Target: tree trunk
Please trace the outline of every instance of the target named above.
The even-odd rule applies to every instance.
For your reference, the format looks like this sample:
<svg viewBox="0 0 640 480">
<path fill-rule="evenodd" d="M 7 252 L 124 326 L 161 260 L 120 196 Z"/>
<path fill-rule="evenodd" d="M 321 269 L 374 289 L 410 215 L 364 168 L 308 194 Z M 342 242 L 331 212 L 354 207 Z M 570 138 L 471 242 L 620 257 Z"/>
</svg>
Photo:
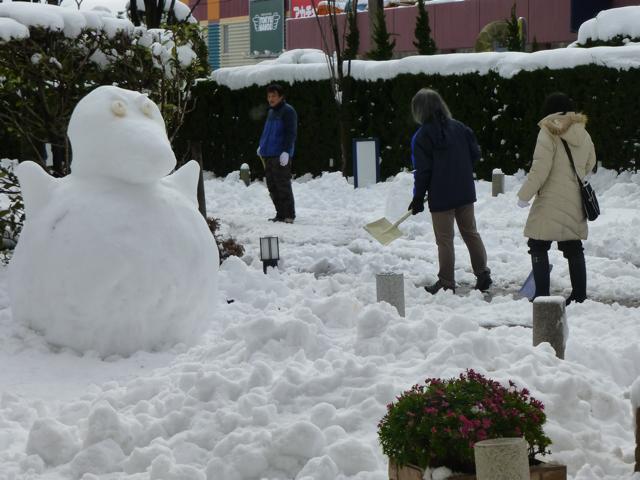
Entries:
<svg viewBox="0 0 640 480">
<path fill-rule="evenodd" d="M 137 0 L 130 0 L 129 11 L 132 22 L 135 26 L 140 26 L 141 24 L 140 18 L 138 13 Z"/>
<path fill-rule="evenodd" d="M 370 45 L 370 50 L 376 49 L 376 45 L 374 39 L 374 34 L 376 25 L 378 10 L 383 8 L 382 0 L 368 0 L 369 31 Z"/>
<path fill-rule="evenodd" d="M 205 193 L 204 189 L 203 172 L 203 166 L 202 143 L 201 141 L 196 141 L 191 144 L 191 150 L 192 156 L 198 163 L 200 167 L 198 184 L 197 191 L 197 195 L 199 210 L 205 219 L 207 219 Z"/>
<path fill-rule="evenodd" d="M 52 156 L 54 176 L 59 177 L 63 177 L 68 174 L 67 165 L 67 149 L 65 148 L 64 141 L 59 139 L 57 139 L 51 143 Z"/>
<path fill-rule="evenodd" d="M 634 472 L 640 472 L 640 407 L 636 411 L 636 464 Z"/>
<path fill-rule="evenodd" d="M 342 95 L 342 101 L 339 107 L 339 127 L 341 154 L 342 163 L 341 168 L 343 175 L 347 176 L 352 153 L 352 135 L 351 128 L 352 126 L 351 115 L 352 81 L 351 76 L 344 76 L 341 81 Z"/>
</svg>

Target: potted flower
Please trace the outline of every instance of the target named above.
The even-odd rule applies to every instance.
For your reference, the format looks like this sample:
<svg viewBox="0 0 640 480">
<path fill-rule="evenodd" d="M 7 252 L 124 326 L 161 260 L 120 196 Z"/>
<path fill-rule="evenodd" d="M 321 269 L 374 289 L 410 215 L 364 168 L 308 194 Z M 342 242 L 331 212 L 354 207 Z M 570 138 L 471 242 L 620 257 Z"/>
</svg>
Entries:
<svg viewBox="0 0 640 480">
<path fill-rule="evenodd" d="M 546 420 L 543 403 L 530 396 L 528 389 L 520 389 L 510 380 L 508 388 L 472 370 L 468 370 L 459 377 L 445 380 L 434 378 L 427 379 L 424 385 L 416 385 L 399 396 L 396 401 L 387 406 L 388 411 L 378 424 L 378 434 L 383 451 L 393 464 L 400 466 L 412 465 L 421 469 L 446 467 L 456 472 L 475 473 L 473 446 L 476 442 L 487 439 L 505 437 L 523 437 L 528 444 L 530 464 L 538 463 L 533 457 L 549 453 L 547 449 L 551 442 L 542 429 Z"/>
</svg>

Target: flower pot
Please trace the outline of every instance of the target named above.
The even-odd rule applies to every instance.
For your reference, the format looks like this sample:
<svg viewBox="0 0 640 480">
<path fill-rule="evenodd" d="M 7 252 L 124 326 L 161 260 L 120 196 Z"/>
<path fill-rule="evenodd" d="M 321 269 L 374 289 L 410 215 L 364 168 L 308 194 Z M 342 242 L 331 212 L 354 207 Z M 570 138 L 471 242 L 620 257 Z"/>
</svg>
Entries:
<svg viewBox="0 0 640 480">
<path fill-rule="evenodd" d="M 541 463 L 537 465 L 530 466 L 530 470 L 531 480 L 567 480 L 567 473 L 566 466 L 552 463 Z M 389 480 L 423 480 L 424 470 L 416 466 L 408 465 L 403 467 L 397 466 L 394 461 L 389 460 Z M 476 480 L 475 474 L 452 475 L 446 480 Z"/>
</svg>

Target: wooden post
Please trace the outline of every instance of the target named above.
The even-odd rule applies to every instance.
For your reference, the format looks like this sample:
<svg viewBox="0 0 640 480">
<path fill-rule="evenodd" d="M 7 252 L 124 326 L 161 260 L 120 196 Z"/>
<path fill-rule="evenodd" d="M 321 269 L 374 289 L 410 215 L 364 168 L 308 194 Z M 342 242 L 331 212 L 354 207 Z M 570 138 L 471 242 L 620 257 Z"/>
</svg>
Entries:
<svg viewBox="0 0 640 480">
<path fill-rule="evenodd" d="M 535 298 L 533 305 L 533 344 L 534 346 L 547 341 L 554 349 L 558 358 L 564 359 L 565 347 L 565 328 L 566 324 L 565 305 L 565 301 L 564 297 L 556 296 L 544 296 Z"/>
<path fill-rule="evenodd" d="M 243 181 L 247 187 L 248 186 L 249 186 L 251 182 L 251 173 L 249 165 L 245 163 L 243 163 L 240 167 L 239 175 L 242 182 Z"/>
<path fill-rule="evenodd" d="M 505 189 L 505 176 L 501 169 L 494 169 L 492 173 L 492 196 L 496 198 L 499 194 L 503 194 Z"/>
<path fill-rule="evenodd" d="M 403 274 L 399 274 L 386 272 L 387 273 L 381 273 L 376 275 L 376 284 L 377 302 L 385 301 L 396 308 L 400 316 L 404 317 L 405 313 L 404 284 Z"/>
<path fill-rule="evenodd" d="M 476 443 L 474 447 L 474 452 L 477 480 L 530 480 L 527 445 L 526 441 L 520 437 L 514 438 L 498 438 L 481 441 Z"/>
</svg>

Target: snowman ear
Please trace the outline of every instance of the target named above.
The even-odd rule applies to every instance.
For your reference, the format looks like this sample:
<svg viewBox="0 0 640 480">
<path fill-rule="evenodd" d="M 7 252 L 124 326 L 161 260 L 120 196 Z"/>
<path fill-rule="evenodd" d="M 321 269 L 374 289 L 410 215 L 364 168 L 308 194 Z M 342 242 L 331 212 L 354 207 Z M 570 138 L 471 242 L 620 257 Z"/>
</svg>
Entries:
<svg viewBox="0 0 640 480">
<path fill-rule="evenodd" d="M 25 215 L 28 218 L 36 214 L 50 201 L 53 191 L 57 185 L 57 180 L 51 176 L 38 164 L 32 161 L 24 161 L 18 165 L 15 171 L 19 181 L 24 203 Z"/>
<path fill-rule="evenodd" d="M 167 183 L 191 201 L 194 205 L 198 206 L 197 197 L 197 189 L 200 171 L 199 165 L 195 160 L 191 160 L 165 179 Z"/>
</svg>

